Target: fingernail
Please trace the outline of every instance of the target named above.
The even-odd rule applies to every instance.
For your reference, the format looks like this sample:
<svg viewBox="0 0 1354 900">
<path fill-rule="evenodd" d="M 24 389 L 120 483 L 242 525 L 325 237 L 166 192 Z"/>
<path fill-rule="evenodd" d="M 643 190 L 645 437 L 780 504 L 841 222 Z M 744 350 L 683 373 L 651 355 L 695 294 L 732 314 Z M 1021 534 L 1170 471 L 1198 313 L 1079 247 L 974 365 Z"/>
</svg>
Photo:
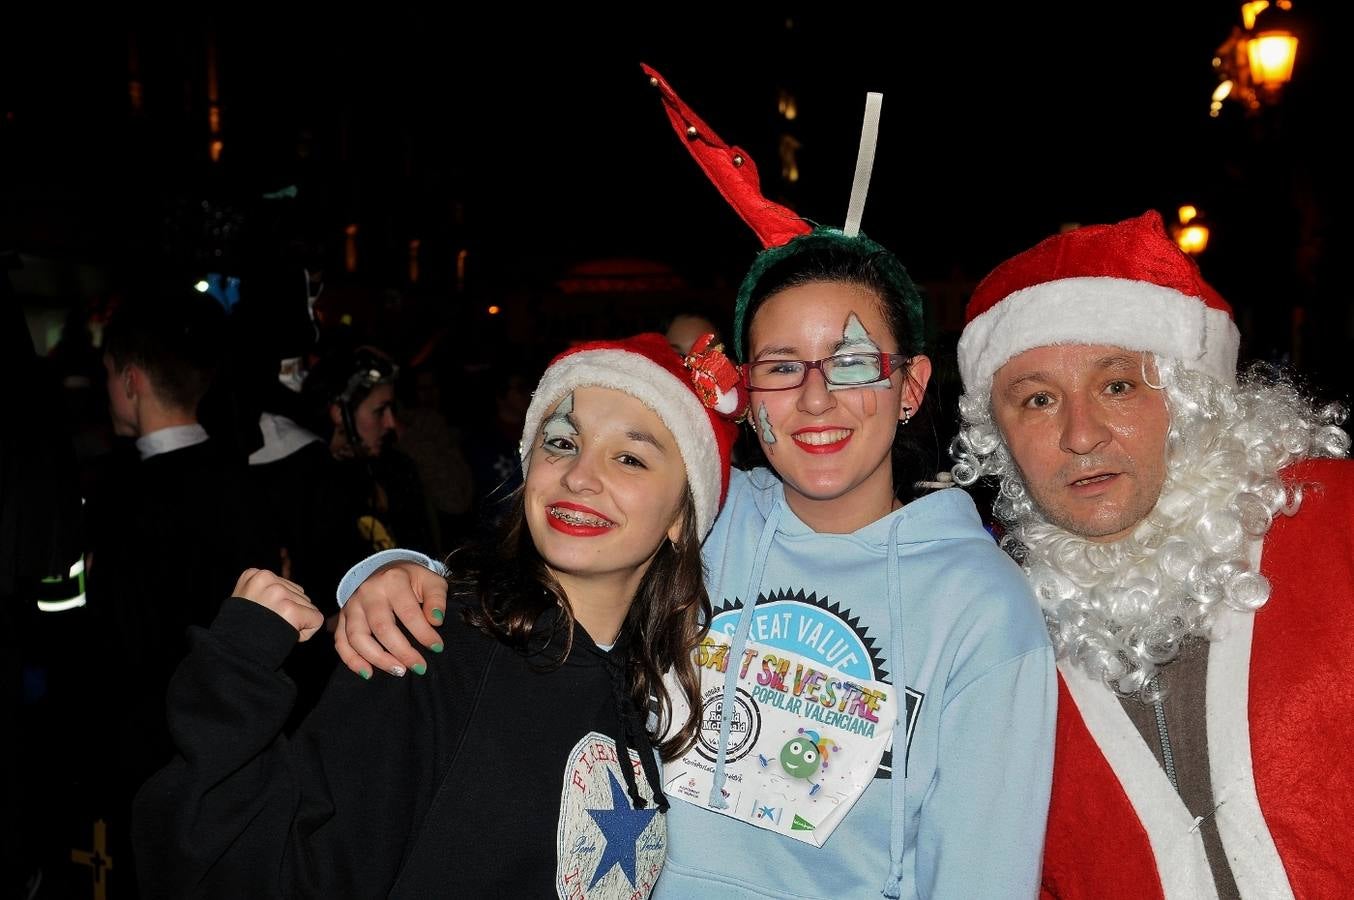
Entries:
<svg viewBox="0 0 1354 900">
<path fill-rule="evenodd" d="M 371 670 L 364 668 L 358 672 L 360 677 L 365 680 L 370 680 L 372 676 Z"/>
<path fill-rule="evenodd" d="M 389 671 L 390 674 L 397 677 L 405 676 L 406 670 L 403 666 L 393 666 Z"/>
<path fill-rule="evenodd" d="M 443 622 L 444 616 L 444 611 L 439 608 L 434 608 L 432 612 L 432 617 L 439 623 Z"/>
<path fill-rule="evenodd" d="M 444 649 L 444 643 L 438 642 L 431 646 L 432 651 L 436 653 L 442 653 Z"/>
<path fill-rule="evenodd" d="M 426 664 L 421 663 L 419 664 L 415 664 L 412 668 L 415 673 L 421 676 L 426 674 L 427 668 Z"/>
</svg>

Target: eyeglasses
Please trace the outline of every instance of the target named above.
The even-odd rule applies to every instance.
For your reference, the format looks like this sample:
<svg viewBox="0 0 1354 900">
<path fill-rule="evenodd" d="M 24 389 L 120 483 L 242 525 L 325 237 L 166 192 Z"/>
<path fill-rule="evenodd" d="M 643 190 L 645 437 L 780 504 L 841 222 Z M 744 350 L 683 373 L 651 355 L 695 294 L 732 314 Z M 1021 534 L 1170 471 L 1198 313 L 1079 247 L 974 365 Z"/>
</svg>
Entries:
<svg viewBox="0 0 1354 900">
<path fill-rule="evenodd" d="M 911 359 L 901 354 L 869 353 L 845 353 L 813 361 L 797 360 L 767 360 L 744 364 L 742 370 L 749 390 L 762 391 L 778 391 L 798 388 L 804 383 L 810 369 L 819 369 L 828 385 L 840 387 L 862 387 L 882 381 L 906 366 Z"/>
</svg>

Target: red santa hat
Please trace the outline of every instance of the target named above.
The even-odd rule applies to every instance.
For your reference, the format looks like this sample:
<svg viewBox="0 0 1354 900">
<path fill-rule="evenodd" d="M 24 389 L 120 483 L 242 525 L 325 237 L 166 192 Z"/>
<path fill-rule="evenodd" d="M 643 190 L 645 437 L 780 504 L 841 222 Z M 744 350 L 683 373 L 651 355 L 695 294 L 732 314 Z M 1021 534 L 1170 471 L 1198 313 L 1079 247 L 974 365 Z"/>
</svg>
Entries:
<svg viewBox="0 0 1354 900">
<path fill-rule="evenodd" d="M 650 332 L 621 340 L 588 342 L 572 348 L 554 358 L 534 392 L 525 419 L 523 438 L 519 448 L 524 475 L 529 468 L 531 453 L 545 413 L 578 387 L 603 387 L 625 392 L 655 412 L 673 435 L 685 467 L 696 510 L 697 528 L 702 538 L 708 533 L 728 491 L 731 449 L 737 435 L 737 423 L 748 407 L 737 369 L 708 334 L 697 341 L 685 359 L 677 354 L 664 336 Z"/>
<path fill-rule="evenodd" d="M 1203 279 L 1196 264 L 1168 236 L 1159 213 L 1150 211 L 1113 225 L 1091 225 L 1051 237 L 1001 264 L 978 285 L 967 307 L 965 327 L 958 345 L 958 362 L 966 391 L 989 389 L 993 374 L 1008 360 L 1031 348 L 1060 344 L 1102 344 L 1165 356 L 1228 384 L 1234 384 L 1240 339 L 1229 304 Z"/>
</svg>

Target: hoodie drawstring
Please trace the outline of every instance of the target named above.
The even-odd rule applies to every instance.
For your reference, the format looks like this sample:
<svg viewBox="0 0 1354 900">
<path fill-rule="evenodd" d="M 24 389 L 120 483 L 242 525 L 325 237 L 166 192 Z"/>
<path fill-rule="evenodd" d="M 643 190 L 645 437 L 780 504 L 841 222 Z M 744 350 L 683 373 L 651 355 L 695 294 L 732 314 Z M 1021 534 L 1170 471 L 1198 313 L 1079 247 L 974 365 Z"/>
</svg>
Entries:
<svg viewBox="0 0 1354 900">
<path fill-rule="evenodd" d="M 711 790 L 707 802 L 708 808 L 727 809 L 728 803 L 723 793 L 726 776 L 725 770 L 733 712 L 736 702 L 736 687 L 742 655 L 753 619 L 758 590 L 762 582 L 767 559 L 776 533 L 784 499 L 776 503 L 763 528 L 754 559 L 747 587 L 741 598 L 743 605 L 730 648 L 722 693 L 720 729 L 717 755 Z"/>
<path fill-rule="evenodd" d="M 903 520 L 898 516 L 891 524 L 888 543 L 887 572 L 888 609 L 891 641 L 890 654 L 897 708 L 893 737 L 893 769 L 890 781 L 890 866 L 887 880 L 880 892 L 886 897 L 895 900 L 900 897 L 906 842 L 906 784 L 907 734 L 906 677 L 900 555 L 898 549 L 898 532 Z M 713 782 L 707 802 L 709 808 L 726 809 L 729 804 L 722 793 L 726 778 L 725 770 L 740 661 L 754 616 L 754 608 L 781 512 L 783 499 L 773 508 L 762 530 L 747 587 L 742 597 L 743 607 L 732 639 L 724 681 L 719 740 Z"/>
<path fill-rule="evenodd" d="M 890 846 L 890 867 L 887 881 L 880 892 L 884 897 L 896 900 L 900 897 L 906 842 L 906 794 L 907 738 L 906 670 L 903 641 L 904 633 L 900 561 L 898 549 L 898 531 L 903 519 L 899 515 L 891 524 L 888 543 L 887 585 L 888 597 L 887 607 L 891 632 L 890 654 L 896 709 L 892 746 L 892 770 L 890 782 L 891 813 L 889 834 Z"/>
<path fill-rule="evenodd" d="M 655 749 L 651 746 L 646 746 L 640 753 L 641 765 L 655 798 L 656 804 L 660 812 L 666 813 L 670 806 L 663 788 L 660 774 L 657 763 L 657 755 Z"/>
<path fill-rule="evenodd" d="M 643 740 L 635 740 L 635 715 L 628 700 L 621 664 L 610 654 L 603 654 L 606 668 L 611 684 L 616 713 L 622 724 L 622 729 L 617 738 L 618 764 L 621 769 L 633 810 L 647 808 L 648 802 L 641 795 L 635 778 L 630 754 L 632 742 L 639 745 L 636 749 L 641 765 L 660 811 L 666 812 L 669 806 L 664 793 L 654 757 L 654 751 L 647 738 L 647 731 Z"/>
</svg>

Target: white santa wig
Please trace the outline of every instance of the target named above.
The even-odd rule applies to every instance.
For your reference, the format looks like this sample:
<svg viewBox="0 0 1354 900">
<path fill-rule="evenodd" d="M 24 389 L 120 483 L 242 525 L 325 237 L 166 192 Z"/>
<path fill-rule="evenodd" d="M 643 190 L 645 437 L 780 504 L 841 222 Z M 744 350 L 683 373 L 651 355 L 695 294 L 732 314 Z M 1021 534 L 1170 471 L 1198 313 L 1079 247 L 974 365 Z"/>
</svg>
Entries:
<svg viewBox="0 0 1354 900">
<path fill-rule="evenodd" d="M 1151 212 L 1118 224 L 1092 226 L 1053 237 L 1001 265 L 976 288 L 958 353 L 966 390 L 960 400 L 961 430 L 952 447 L 955 482 L 969 486 L 986 476 L 997 480 L 994 515 L 1010 529 L 1002 542 L 1026 569 L 1047 619 L 1055 650 L 1123 694 L 1140 693 L 1189 638 L 1211 638 L 1221 610 L 1255 611 L 1268 600 L 1271 586 L 1252 564 L 1251 543 L 1266 533 L 1276 515 L 1293 515 L 1302 501 L 1302 485 L 1284 482 L 1283 469 L 1306 456 L 1345 456 L 1351 446 L 1340 405 L 1317 406 L 1291 381 L 1260 367 L 1238 380 L 1235 375 L 1239 337 L 1228 306 L 1166 234 L 1158 214 Z M 1145 353 L 1143 383 L 1163 391 L 1171 419 L 1166 444 L 1167 475 L 1155 506 L 1128 537 L 1100 544 L 1050 523 L 1032 499 L 991 415 L 991 377 L 1004 363 L 1025 350 L 1054 344 L 1107 344 Z M 1155 362 L 1157 385 L 1148 380 L 1148 363 Z"/>
</svg>

